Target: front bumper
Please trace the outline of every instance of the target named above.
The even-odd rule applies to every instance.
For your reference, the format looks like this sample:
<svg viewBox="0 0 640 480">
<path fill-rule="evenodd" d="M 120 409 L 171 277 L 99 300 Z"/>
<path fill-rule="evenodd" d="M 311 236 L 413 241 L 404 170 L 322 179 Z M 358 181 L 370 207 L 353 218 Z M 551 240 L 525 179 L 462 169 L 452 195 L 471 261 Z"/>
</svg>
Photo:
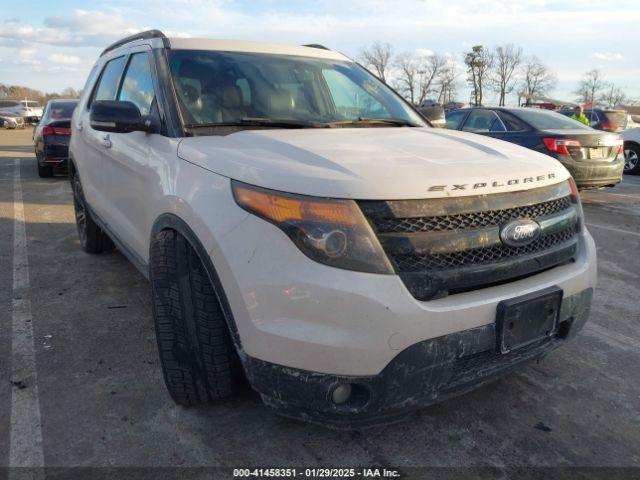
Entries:
<svg viewBox="0 0 640 480">
<path fill-rule="evenodd" d="M 594 162 L 588 161 L 580 162 L 576 161 L 569 157 L 562 156 L 558 159 L 570 172 L 579 188 L 589 188 L 607 186 L 612 186 L 621 182 L 624 168 L 624 158 L 621 156 L 615 160 L 610 162 Z"/>
<path fill-rule="evenodd" d="M 402 351 L 378 375 L 364 376 L 344 376 L 318 373 L 281 366 L 251 357 L 245 357 L 244 361 L 250 383 L 261 395 L 265 404 L 285 416 L 312 422 L 335 428 L 362 428 L 401 421 L 418 409 L 469 391 L 514 370 L 523 364 L 537 360 L 560 346 L 582 329 L 589 315 L 593 289 L 589 288 L 563 300 L 556 335 L 507 354 L 498 353 L 495 323 L 419 342 Z M 340 405 L 333 403 L 332 394 L 335 387 L 341 384 L 351 384 L 353 393 L 350 401 Z"/>
</svg>

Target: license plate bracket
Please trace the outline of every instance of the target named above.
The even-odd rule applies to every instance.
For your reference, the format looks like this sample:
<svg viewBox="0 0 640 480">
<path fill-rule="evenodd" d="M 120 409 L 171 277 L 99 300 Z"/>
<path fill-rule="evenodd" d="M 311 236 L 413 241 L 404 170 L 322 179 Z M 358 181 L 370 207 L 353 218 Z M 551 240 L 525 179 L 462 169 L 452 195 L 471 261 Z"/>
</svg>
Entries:
<svg viewBox="0 0 640 480">
<path fill-rule="evenodd" d="M 522 296 L 502 301 L 498 304 L 496 320 L 497 341 L 498 349 L 501 353 L 505 354 L 555 334 L 557 326 L 563 294 L 562 290 L 557 287 L 552 287 Z"/>
</svg>

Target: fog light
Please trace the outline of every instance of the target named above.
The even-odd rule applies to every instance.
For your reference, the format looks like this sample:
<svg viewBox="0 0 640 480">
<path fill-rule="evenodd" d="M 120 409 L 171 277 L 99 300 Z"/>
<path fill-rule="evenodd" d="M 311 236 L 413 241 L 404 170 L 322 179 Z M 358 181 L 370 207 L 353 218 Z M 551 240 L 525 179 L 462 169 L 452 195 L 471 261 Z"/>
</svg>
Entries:
<svg viewBox="0 0 640 480">
<path fill-rule="evenodd" d="M 351 384 L 341 384 L 334 388 L 332 395 L 332 399 L 335 404 L 342 404 L 346 402 L 350 399 L 352 392 L 352 388 Z"/>
</svg>

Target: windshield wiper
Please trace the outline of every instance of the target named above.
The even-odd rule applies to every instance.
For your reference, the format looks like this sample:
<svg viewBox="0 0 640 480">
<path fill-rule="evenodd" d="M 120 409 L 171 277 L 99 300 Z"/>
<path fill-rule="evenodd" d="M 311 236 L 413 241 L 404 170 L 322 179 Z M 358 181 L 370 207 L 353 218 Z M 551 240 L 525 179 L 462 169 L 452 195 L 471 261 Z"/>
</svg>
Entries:
<svg viewBox="0 0 640 480">
<path fill-rule="evenodd" d="M 361 117 L 352 120 L 338 121 L 328 123 L 332 126 L 356 125 L 379 124 L 387 124 L 397 126 L 402 126 L 417 127 L 421 125 L 419 125 L 403 119 L 387 118 L 369 118 Z"/>
<path fill-rule="evenodd" d="M 193 129 L 194 128 L 230 127 L 253 126 L 262 126 L 278 128 L 327 128 L 330 126 L 326 123 L 297 120 L 283 119 L 275 118 L 253 117 L 245 117 L 238 121 L 228 122 L 204 123 L 184 124 L 185 128 Z"/>
</svg>

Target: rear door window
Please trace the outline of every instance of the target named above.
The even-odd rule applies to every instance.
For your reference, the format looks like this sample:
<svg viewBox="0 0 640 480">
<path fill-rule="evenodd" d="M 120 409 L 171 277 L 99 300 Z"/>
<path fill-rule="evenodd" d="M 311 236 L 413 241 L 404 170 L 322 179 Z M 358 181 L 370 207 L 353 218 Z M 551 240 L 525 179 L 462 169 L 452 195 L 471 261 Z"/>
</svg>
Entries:
<svg viewBox="0 0 640 480">
<path fill-rule="evenodd" d="M 123 56 L 111 60 L 105 65 L 94 93 L 92 101 L 97 100 L 115 100 L 119 84 L 125 61 L 125 57 Z"/>
<path fill-rule="evenodd" d="M 500 132 L 507 131 L 504 125 L 495 112 L 490 110 L 478 109 L 471 112 L 464 125 L 462 130 L 477 133 Z"/>
<path fill-rule="evenodd" d="M 459 111 L 453 111 L 445 114 L 445 128 L 452 129 L 458 129 L 462 121 L 467 113 L 467 111 L 461 110 Z"/>
<path fill-rule="evenodd" d="M 155 97 L 148 54 L 145 52 L 132 54 L 123 80 L 121 89 L 118 98 L 121 101 L 129 101 L 135 104 L 143 115 L 148 115 Z"/>
</svg>

